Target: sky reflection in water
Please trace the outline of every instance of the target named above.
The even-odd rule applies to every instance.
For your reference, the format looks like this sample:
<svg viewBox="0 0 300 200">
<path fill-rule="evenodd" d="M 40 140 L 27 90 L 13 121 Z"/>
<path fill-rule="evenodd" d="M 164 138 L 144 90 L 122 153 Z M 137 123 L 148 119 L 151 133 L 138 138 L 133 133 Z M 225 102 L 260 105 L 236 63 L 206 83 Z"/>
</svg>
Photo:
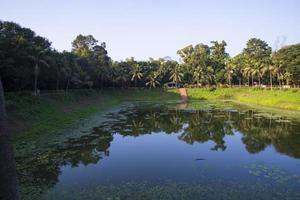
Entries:
<svg viewBox="0 0 300 200">
<path fill-rule="evenodd" d="M 243 197 L 243 199 L 282 199 L 286 198 L 295 199 L 300 199 L 300 128 L 300 123 L 295 120 L 290 120 L 271 113 L 264 113 L 245 108 L 235 106 L 207 104 L 200 108 L 196 105 L 152 104 L 134 104 L 118 111 L 106 114 L 105 121 L 81 137 L 68 139 L 62 142 L 58 141 L 54 144 L 50 142 L 45 145 L 34 145 L 31 151 L 21 151 L 31 144 L 25 142 L 17 145 L 16 153 L 18 173 L 22 193 L 25 199 L 75 199 L 175 199 L 231 199 Z"/>
</svg>

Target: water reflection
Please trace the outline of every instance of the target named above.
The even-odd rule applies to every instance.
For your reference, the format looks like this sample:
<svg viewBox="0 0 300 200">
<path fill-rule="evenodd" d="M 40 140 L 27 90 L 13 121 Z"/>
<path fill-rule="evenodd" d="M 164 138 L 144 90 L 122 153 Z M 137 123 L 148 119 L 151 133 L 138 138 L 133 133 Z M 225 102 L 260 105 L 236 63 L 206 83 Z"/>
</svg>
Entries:
<svg viewBox="0 0 300 200">
<path fill-rule="evenodd" d="M 187 105 L 177 107 L 173 105 L 148 105 L 137 105 L 131 106 L 116 113 L 111 113 L 106 115 L 106 120 L 101 126 L 93 128 L 92 132 L 81 137 L 69 139 L 63 142 L 59 141 L 42 146 L 35 146 L 31 144 L 19 142 L 17 145 L 17 156 L 16 154 L 18 177 L 21 184 L 21 191 L 23 195 L 29 199 L 38 198 L 40 194 L 57 184 L 62 166 L 68 166 L 75 167 L 80 164 L 84 165 L 100 163 L 103 158 L 110 155 L 109 150 L 115 134 L 136 137 L 148 134 L 175 134 L 179 140 L 189 145 L 210 142 L 214 142 L 210 149 L 211 151 L 226 151 L 227 147 L 225 137 L 239 133 L 243 135 L 241 141 L 244 145 L 244 148 L 251 154 L 256 154 L 265 150 L 267 146 L 271 145 L 280 153 L 296 158 L 300 158 L 300 124 L 272 114 L 256 112 L 248 109 L 221 107 L 213 105 L 204 108 L 196 109 L 189 109 Z"/>
<path fill-rule="evenodd" d="M 226 151 L 226 144 L 223 137 L 230 135 L 234 135 L 235 131 L 243 134 L 242 141 L 245 145 L 246 150 L 250 153 L 258 153 L 262 151 L 269 145 L 273 145 L 277 151 L 296 158 L 300 158 L 300 133 L 299 135 L 300 126 L 298 122 L 288 120 L 276 115 L 272 115 L 268 113 L 258 113 L 252 110 L 221 109 L 212 107 L 203 109 L 187 110 L 174 109 L 163 105 L 159 106 L 142 106 L 132 107 L 115 115 L 109 115 L 106 117 L 116 120 L 112 123 L 108 122 L 101 128 L 112 133 L 117 133 L 126 136 L 138 136 L 146 134 L 153 134 L 163 132 L 168 134 L 175 133 L 180 133 L 177 138 L 189 144 L 200 143 L 204 143 L 208 141 L 212 141 L 216 144 L 210 150 Z"/>
</svg>

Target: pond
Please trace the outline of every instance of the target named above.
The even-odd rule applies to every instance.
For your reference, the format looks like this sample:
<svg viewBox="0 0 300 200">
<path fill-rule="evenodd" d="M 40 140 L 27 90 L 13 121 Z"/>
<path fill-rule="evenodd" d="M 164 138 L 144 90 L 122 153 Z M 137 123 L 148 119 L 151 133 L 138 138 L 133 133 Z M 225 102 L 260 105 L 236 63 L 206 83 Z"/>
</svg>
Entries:
<svg viewBox="0 0 300 200">
<path fill-rule="evenodd" d="M 34 137 L 15 142 L 17 169 L 21 195 L 23 199 L 95 199 L 99 200 L 148 199 L 189 199 L 300 199 L 300 122 L 296 119 L 290 119 L 278 115 L 228 103 L 197 102 L 188 104 L 128 103 L 110 112 L 97 115 L 89 119 L 84 119 L 73 128 L 66 132 L 38 138 Z"/>
</svg>

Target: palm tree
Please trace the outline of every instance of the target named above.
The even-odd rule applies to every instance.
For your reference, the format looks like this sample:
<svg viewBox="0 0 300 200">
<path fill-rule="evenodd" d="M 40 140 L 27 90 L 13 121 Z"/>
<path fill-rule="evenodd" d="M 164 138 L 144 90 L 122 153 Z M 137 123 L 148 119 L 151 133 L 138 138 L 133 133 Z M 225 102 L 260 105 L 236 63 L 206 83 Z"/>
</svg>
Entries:
<svg viewBox="0 0 300 200">
<path fill-rule="evenodd" d="M 252 74 L 253 76 L 257 75 L 258 79 L 258 85 L 261 86 L 261 79 L 263 75 L 263 73 L 262 68 L 258 68 L 260 67 L 252 69 Z"/>
<path fill-rule="evenodd" d="M 72 53 L 64 52 L 63 53 L 63 66 L 62 71 L 65 76 L 67 80 L 66 81 L 65 92 L 68 93 L 69 88 L 71 81 L 77 77 L 78 77 L 77 72 L 79 67 L 73 54 Z"/>
<path fill-rule="evenodd" d="M 232 86 L 231 85 L 231 83 L 232 77 L 234 73 L 234 65 L 232 61 L 233 60 L 228 60 L 230 61 L 226 64 L 225 69 L 225 74 L 224 74 L 228 83 L 228 85 Z"/>
<path fill-rule="evenodd" d="M 143 74 L 142 74 L 140 66 L 137 64 L 133 64 L 132 69 L 132 76 L 131 80 L 132 82 L 134 79 L 135 84 L 135 88 L 137 85 L 137 80 L 140 80 L 143 76 Z"/>
<path fill-rule="evenodd" d="M 148 78 L 149 81 L 146 83 L 146 86 L 149 86 L 151 88 L 156 88 L 157 85 L 160 85 L 159 81 L 157 81 L 157 77 L 155 73 L 153 73 L 149 75 Z"/>
<path fill-rule="evenodd" d="M 239 86 L 241 87 L 243 80 L 243 76 L 244 76 L 243 72 L 244 68 L 244 56 L 242 54 L 238 54 L 238 55 L 234 57 L 229 59 L 234 66 L 235 75 L 236 75 L 239 82 Z"/>
<path fill-rule="evenodd" d="M 42 65 L 46 67 L 49 67 L 49 64 L 47 62 L 47 58 L 46 53 L 47 53 L 49 49 L 47 48 L 45 48 L 37 47 L 33 54 L 28 57 L 35 63 L 34 72 L 34 95 L 37 96 L 38 92 L 38 80 L 39 70 L 39 66 Z"/>
<path fill-rule="evenodd" d="M 131 132 L 133 136 L 137 136 L 141 134 L 143 130 L 144 125 L 143 122 L 139 121 L 132 120 L 131 125 L 130 123 L 131 131 Z"/>
<path fill-rule="evenodd" d="M 253 69 L 252 67 L 252 76 L 253 76 L 257 75 L 259 83 L 259 86 L 261 86 L 261 80 L 263 76 L 265 71 L 264 69 L 265 65 L 263 64 L 257 63 Z"/>
<path fill-rule="evenodd" d="M 288 85 L 288 87 L 291 80 L 292 76 L 292 73 L 288 72 L 285 72 L 283 75 L 283 77 L 286 81 L 286 85 Z"/>
<path fill-rule="evenodd" d="M 215 74 L 215 72 L 212 66 L 208 66 L 206 70 L 206 76 L 202 77 L 208 79 L 206 80 L 209 86 L 210 86 L 210 82 L 212 84 L 214 84 L 216 79 Z"/>
<path fill-rule="evenodd" d="M 242 55 L 243 65 L 244 65 L 243 70 L 243 75 L 247 77 L 248 81 L 248 86 L 250 86 L 250 76 L 251 78 L 251 86 L 253 86 L 253 77 L 252 73 L 253 67 L 253 63 L 252 63 L 250 58 L 248 56 Z"/>
<path fill-rule="evenodd" d="M 118 82 L 120 81 L 122 86 L 125 86 L 125 84 L 128 80 L 128 78 L 126 74 L 122 73 L 118 74 L 117 78 L 114 80 Z"/>
<path fill-rule="evenodd" d="M 285 70 L 284 63 L 281 61 L 277 62 L 279 61 L 275 62 L 274 73 L 274 75 L 275 73 L 279 84 L 280 89 L 281 88 L 283 79 L 284 79 L 284 75 L 283 75 Z"/>
<path fill-rule="evenodd" d="M 193 75 L 193 78 L 196 82 L 197 83 L 197 87 L 199 86 L 200 82 L 204 77 L 204 75 L 203 68 L 199 66 L 197 68 L 196 66 L 196 70 L 195 68 Z"/>
<path fill-rule="evenodd" d="M 180 69 L 180 65 L 176 65 L 171 72 L 171 75 L 169 79 L 176 83 L 176 87 L 178 87 L 178 83 L 182 81 L 183 73 L 181 73 Z"/>
<path fill-rule="evenodd" d="M 264 74 L 267 70 L 269 72 L 269 76 L 270 80 L 269 79 L 270 83 L 270 88 L 272 91 L 273 87 L 273 76 L 275 73 L 275 66 L 272 64 L 268 64 L 264 66 L 266 67 L 263 68 L 264 72 L 263 72 Z"/>
</svg>

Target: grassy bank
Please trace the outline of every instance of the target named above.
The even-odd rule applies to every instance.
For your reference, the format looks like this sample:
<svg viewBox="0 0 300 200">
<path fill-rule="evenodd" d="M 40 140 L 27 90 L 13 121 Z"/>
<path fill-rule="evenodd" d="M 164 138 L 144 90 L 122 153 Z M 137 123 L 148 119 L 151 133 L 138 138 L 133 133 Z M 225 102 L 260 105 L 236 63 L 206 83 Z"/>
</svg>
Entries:
<svg viewBox="0 0 300 200">
<path fill-rule="evenodd" d="M 229 99 L 233 100 L 237 102 L 244 103 L 250 105 L 255 105 L 273 108 L 283 109 L 295 111 L 300 111 L 300 90 L 295 89 L 283 90 L 271 90 L 255 88 L 219 88 L 215 90 L 205 89 L 200 89 L 192 88 L 188 90 L 188 95 L 190 99 L 194 100 L 203 99 L 212 100 Z"/>
<path fill-rule="evenodd" d="M 6 104 L 10 128 L 16 139 L 17 138 L 25 134 L 27 137 L 31 135 L 33 136 L 37 134 L 45 134 L 57 131 L 79 120 L 101 111 L 105 110 L 124 101 L 161 101 L 178 100 L 178 95 L 174 93 L 168 93 L 161 90 L 140 90 L 131 89 L 127 90 L 108 90 L 100 91 L 88 90 L 72 91 L 67 95 L 63 93 L 57 94 L 46 94 L 35 97 L 31 95 L 19 93 L 6 93 Z"/>
<path fill-rule="evenodd" d="M 6 101 L 10 127 L 13 134 L 18 137 L 24 135 L 27 137 L 31 135 L 52 133 L 56 131 L 98 112 L 102 111 L 120 103 L 126 101 L 157 101 L 161 102 L 172 101 L 178 101 L 179 97 L 177 89 L 171 90 L 168 92 L 161 90 L 130 89 L 124 90 L 106 90 L 102 91 L 84 90 L 72 91 L 67 95 L 63 93 L 57 94 L 46 94 L 35 97 L 31 95 L 18 93 L 6 93 Z M 244 104 L 261 106 L 265 108 L 275 108 L 300 112 L 300 90 L 266 90 L 250 88 L 219 88 L 215 90 L 203 89 L 188 89 L 189 100 L 196 100 L 202 99 L 213 100 L 220 100 L 229 99 Z"/>
</svg>

